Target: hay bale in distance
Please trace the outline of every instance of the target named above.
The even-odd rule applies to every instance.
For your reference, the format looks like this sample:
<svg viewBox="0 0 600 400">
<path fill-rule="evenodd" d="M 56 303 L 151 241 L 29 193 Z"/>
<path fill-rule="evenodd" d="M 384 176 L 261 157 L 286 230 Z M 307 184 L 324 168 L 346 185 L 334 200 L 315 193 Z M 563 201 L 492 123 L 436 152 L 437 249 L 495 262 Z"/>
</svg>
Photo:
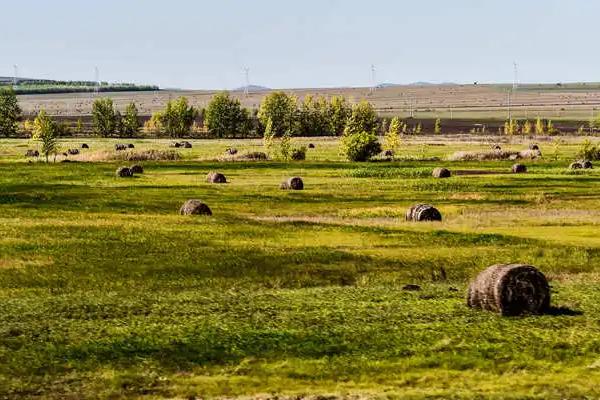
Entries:
<svg viewBox="0 0 600 400">
<path fill-rule="evenodd" d="M 527 171 L 527 167 L 523 164 L 514 164 L 512 167 L 512 172 L 515 173 L 526 173 Z"/>
<path fill-rule="evenodd" d="M 192 144 L 191 143 L 187 141 L 184 141 L 180 143 L 180 146 L 184 148 L 192 148 Z"/>
<path fill-rule="evenodd" d="M 593 165 L 591 161 L 589 160 L 585 160 L 581 162 L 583 169 L 592 169 L 593 167 Z"/>
<path fill-rule="evenodd" d="M 493 144 L 492 146 L 491 144 L 491 149 L 495 151 L 501 151 L 502 149 L 500 145 L 498 144 Z"/>
<path fill-rule="evenodd" d="M 68 149 L 67 153 L 70 155 L 78 155 L 80 153 L 79 149 L 73 148 L 72 149 Z"/>
<path fill-rule="evenodd" d="M 130 169 L 133 174 L 142 174 L 144 173 L 144 169 L 142 165 L 138 164 L 136 164 L 132 166 L 131 165 Z"/>
<path fill-rule="evenodd" d="M 28 149 L 26 152 L 25 156 L 28 157 L 39 157 L 39 151 L 37 150 Z"/>
<path fill-rule="evenodd" d="M 134 144 L 130 143 L 127 145 L 127 148 L 131 149 L 135 148 Z"/>
<path fill-rule="evenodd" d="M 227 181 L 225 175 L 221 173 L 215 172 L 210 172 L 207 176 L 207 182 L 210 183 L 217 183 L 215 184 L 227 183 Z"/>
<path fill-rule="evenodd" d="M 116 172 L 116 176 L 119 177 L 123 178 L 126 177 L 133 177 L 133 173 L 131 169 L 127 167 L 119 167 Z"/>
<path fill-rule="evenodd" d="M 225 150 L 226 154 L 231 155 L 232 155 L 232 156 L 237 154 L 238 152 L 239 151 L 235 148 L 229 148 Z"/>
<path fill-rule="evenodd" d="M 479 274 L 471 284 L 468 290 L 467 303 L 469 307 L 481 309 L 499 313 L 505 316 L 527 314 L 541 314 L 548 310 L 550 303 L 550 291 L 548 283 L 544 275 L 533 266 L 522 264 L 498 264 L 490 267 Z"/>
<path fill-rule="evenodd" d="M 183 204 L 180 209 L 180 215 L 200 215 L 211 216 L 212 212 L 210 208 L 204 203 L 199 200 L 194 199 L 190 199 Z"/>
<path fill-rule="evenodd" d="M 578 161 L 574 161 L 576 162 L 571 163 L 569 167 L 569 169 L 574 170 L 578 169 L 582 169 L 583 167 L 582 163 Z"/>
<path fill-rule="evenodd" d="M 315 145 L 313 143 L 309 143 L 308 146 L 308 148 L 313 149 L 315 148 Z"/>
<path fill-rule="evenodd" d="M 530 143 L 528 147 L 530 151 L 531 150 L 540 150 L 539 145 L 534 143 Z"/>
<path fill-rule="evenodd" d="M 406 216 L 406 220 L 409 221 L 421 222 L 422 221 L 442 221 L 442 217 L 440 212 L 436 208 L 431 205 L 425 204 L 419 204 L 411 207 L 407 210 Z"/>
<path fill-rule="evenodd" d="M 303 190 L 304 188 L 303 182 L 301 178 L 299 177 L 292 177 L 281 183 L 280 188 L 283 190 Z"/>
<path fill-rule="evenodd" d="M 433 170 L 432 176 L 435 178 L 447 178 L 451 177 L 451 172 L 449 169 L 438 167 Z"/>
<path fill-rule="evenodd" d="M 118 151 L 123 151 L 127 149 L 127 146 L 124 144 L 115 144 L 115 150 Z"/>
<path fill-rule="evenodd" d="M 243 154 L 237 157 L 239 158 L 236 158 L 240 160 L 257 161 L 264 161 L 268 160 L 268 157 L 266 153 L 262 152 L 252 152 L 244 154 Z"/>
<path fill-rule="evenodd" d="M 89 149 L 89 145 L 85 143 L 84 142 L 81 146 L 82 149 Z"/>
</svg>

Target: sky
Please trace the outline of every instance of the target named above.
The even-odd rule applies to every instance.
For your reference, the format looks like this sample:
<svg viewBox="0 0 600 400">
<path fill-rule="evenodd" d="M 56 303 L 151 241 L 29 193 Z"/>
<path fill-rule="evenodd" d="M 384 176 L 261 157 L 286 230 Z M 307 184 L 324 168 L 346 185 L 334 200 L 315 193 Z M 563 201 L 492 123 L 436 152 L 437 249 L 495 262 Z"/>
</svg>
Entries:
<svg viewBox="0 0 600 400">
<path fill-rule="evenodd" d="M 0 76 L 12 76 L 15 63 L 21 77 L 74 80 L 94 80 L 96 65 L 102 81 L 156 84 L 163 88 L 202 89 L 232 89 L 245 85 L 244 69 L 249 68 L 250 83 L 275 88 L 371 86 L 371 65 L 375 65 L 376 81 L 389 83 L 434 82 L 480 83 L 512 82 L 514 61 L 518 64 L 520 82 L 541 82 L 600 81 L 600 52 L 596 51 L 600 28 L 596 20 L 600 14 L 600 1 L 588 0 L 298 0 L 294 1 L 276 0 L 19 0 L 0 0 Z"/>
</svg>

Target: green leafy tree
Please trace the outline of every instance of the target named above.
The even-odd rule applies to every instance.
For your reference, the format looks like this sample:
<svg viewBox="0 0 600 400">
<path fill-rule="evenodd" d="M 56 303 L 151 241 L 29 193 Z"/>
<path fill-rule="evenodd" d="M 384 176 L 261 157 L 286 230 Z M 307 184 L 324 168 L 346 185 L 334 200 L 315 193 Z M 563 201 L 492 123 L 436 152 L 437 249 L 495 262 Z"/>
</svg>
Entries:
<svg viewBox="0 0 600 400">
<path fill-rule="evenodd" d="M 293 149 L 292 146 L 292 140 L 291 133 L 287 132 L 282 135 L 279 145 L 279 154 L 282 159 L 286 161 L 289 161 L 291 157 Z"/>
<path fill-rule="evenodd" d="M 138 110 L 134 102 L 131 102 L 126 108 L 125 113 L 122 119 L 121 130 L 121 134 L 126 137 L 134 137 L 138 135 L 141 127 L 140 120 L 138 114 Z"/>
<path fill-rule="evenodd" d="M 264 98 L 260 106 L 258 113 L 258 118 L 263 126 L 266 126 L 270 119 L 272 126 L 271 133 L 278 138 L 288 131 L 292 133 L 296 131 L 297 111 L 297 100 L 295 96 L 289 95 L 281 91 L 271 93 Z"/>
<path fill-rule="evenodd" d="M 401 143 L 401 138 L 400 138 L 402 131 L 402 122 L 399 117 L 395 117 L 391 120 L 388 132 L 384 135 L 384 143 L 383 148 L 387 150 L 392 150 L 394 151 L 398 149 Z"/>
<path fill-rule="evenodd" d="M 76 130 L 78 134 L 82 134 L 84 129 L 83 121 L 82 121 L 80 117 L 77 121 L 76 126 Z"/>
<path fill-rule="evenodd" d="M 33 139 L 39 141 L 41 144 L 41 152 L 45 157 L 47 163 L 48 163 L 50 154 L 56 154 L 58 147 L 58 139 L 56 123 L 47 114 L 45 110 L 41 110 L 36 117 L 33 123 Z"/>
<path fill-rule="evenodd" d="M 231 98 L 227 92 L 215 94 L 204 111 L 204 123 L 210 133 L 218 138 L 222 138 L 228 136 L 234 136 L 245 135 L 249 127 L 249 114 L 248 110 L 242 107 L 238 99 Z"/>
<path fill-rule="evenodd" d="M 333 96 L 330 100 L 328 106 L 327 117 L 330 125 L 329 129 L 332 134 L 336 136 L 339 136 L 343 134 L 347 123 L 350 116 L 352 112 L 352 108 L 347 102 L 345 98 L 341 96 Z"/>
<path fill-rule="evenodd" d="M 532 123 L 528 120 L 526 120 L 523 125 L 522 129 L 522 133 L 525 135 L 531 135 L 533 131 L 534 128 Z"/>
<path fill-rule="evenodd" d="M 350 135 L 365 132 L 375 134 L 377 131 L 379 122 L 375 111 L 372 105 L 368 101 L 363 101 L 353 106 L 351 114 L 346 125 L 345 132 L 344 130 L 345 135 Z"/>
<path fill-rule="evenodd" d="M 381 146 L 375 133 L 371 132 L 361 132 L 359 133 L 347 134 L 343 136 L 340 142 L 340 148 L 342 155 L 351 161 L 367 161 L 372 157 L 381 152 Z"/>
<path fill-rule="evenodd" d="M 538 135 L 544 135 L 545 133 L 545 128 L 543 120 L 539 117 L 536 119 L 535 128 L 535 134 Z"/>
<path fill-rule="evenodd" d="M 553 124 L 552 120 L 548 120 L 547 125 L 546 123 L 546 128 L 547 132 L 549 135 L 553 135 L 557 133 L 557 131 Z"/>
<path fill-rule="evenodd" d="M 186 97 L 181 97 L 177 99 L 169 101 L 163 111 L 158 114 L 161 128 L 163 132 L 172 137 L 181 137 L 189 134 L 194 123 L 195 119 L 198 115 L 198 110 L 192 106 L 189 105 Z"/>
<path fill-rule="evenodd" d="M 12 88 L 0 89 L 0 136 L 15 136 L 18 132 L 18 123 L 21 117 L 21 108 L 19 107 L 17 97 Z"/>
<path fill-rule="evenodd" d="M 103 137 L 108 137 L 116 133 L 116 121 L 113 101 L 109 98 L 101 98 L 95 100 L 92 107 L 93 128 L 95 133 Z"/>
<path fill-rule="evenodd" d="M 331 128 L 329 113 L 330 109 L 326 98 L 321 96 L 315 97 L 308 95 L 306 95 L 302 103 L 298 115 L 298 131 L 304 136 L 322 136 L 333 135 L 334 133 Z"/>
<path fill-rule="evenodd" d="M 263 144 L 267 151 L 267 153 L 271 153 L 273 149 L 275 136 L 273 132 L 273 124 L 271 120 L 270 119 L 266 121 L 263 139 Z"/>
<path fill-rule="evenodd" d="M 441 134 L 442 132 L 441 119 L 439 118 L 437 118 L 435 122 L 434 131 L 435 134 Z"/>
</svg>

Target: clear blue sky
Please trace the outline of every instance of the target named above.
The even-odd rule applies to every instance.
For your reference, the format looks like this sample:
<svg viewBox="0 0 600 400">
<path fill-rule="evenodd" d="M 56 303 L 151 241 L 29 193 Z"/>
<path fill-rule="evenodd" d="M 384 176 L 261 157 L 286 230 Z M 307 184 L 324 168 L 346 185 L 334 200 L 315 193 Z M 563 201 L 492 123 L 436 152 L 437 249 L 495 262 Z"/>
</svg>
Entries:
<svg viewBox="0 0 600 400">
<path fill-rule="evenodd" d="M 19 76 L 48 78 L 94 80 L 94 66 L 99 66 L 102 80 L 158 84 L 162 87 L 228 89 L 244 85 L 243 68 L 249 66 L 251 83 L 277 88 L 300 87 L 363 86 L 370 85 L 370 64 L 376 64 L 378 82 L 408 83 L 418 81 L 446 82 L 508 82 L 512 80 L 512 62 L 518 61 L 521 82 L 600 81 L 600 52 L 596 50 L 600 29 L 600 2 L 592 0 L 357 0 L 100 0 L 22 0 L 18 1 L 0 0 L 0 75 L 12 76 L 13 64 L 19 65 Z"/>
</svg>

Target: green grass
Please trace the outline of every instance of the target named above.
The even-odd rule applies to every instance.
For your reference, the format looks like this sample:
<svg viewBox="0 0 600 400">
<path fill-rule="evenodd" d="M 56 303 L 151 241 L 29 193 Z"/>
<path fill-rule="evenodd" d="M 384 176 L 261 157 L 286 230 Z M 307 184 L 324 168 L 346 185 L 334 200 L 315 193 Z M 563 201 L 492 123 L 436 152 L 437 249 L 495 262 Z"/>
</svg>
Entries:
<svg viewBox="0 0 600 400">
<path fill-rule="evenodd" d="M 363 164 L 340 162 L 335 140 L 305 139 L 318 145 L 305 162 L 220 163 L 212 160 L 228 146 L 257 150 L 259 141 L 195 141 L 193 150 L 182 150 L 182 161 L 144 163 L 146 173 L 131 179 L 116 179 L 113 172 L 123 162 L 27 163 L 21 154 L 33 144 L 16 140 L 0 140 L 0 398 L 162 398 L 327 395 L 379 398 L 599 398 L 600 368 L 600 171 L 565 173 L 579 145 L 562 145 L 557 159 L 526 162 L 530 172 L 524 175 L 505 174 L 512 162 L 409 161 Z M 465 293 L 469 280 L 490 264 L 516 261 L 536 264 L 551 281 L 554 312 L 540 317 L 505 318 L 465 307 Z M 423 146 L 404 143 L 402 154 L 443 158 L 454 151 L 483 149 L 487 146 L 449 141 L 445 146 Z M 434 203 L 444 215 L 443 223 L 408 223 L 403 220 L 404 211 L 415 202 Z M 176 211 L 187 198 L 200 198 L 212 207 L 214 217 L 182 217 Z M 499 174 L 455 176 L 443 181 L 429 177 L 432 167 L 443 165 L 455 170 L 495 171 Z M 285 177 L 302 175 L 306 191 L 283 192 L 277 187 Z M 226 186 L 205 184 L 205 174 L 213 169 L 224 173 L 230 182 Z M 166 147 L 167 141 L 135 140 L 136 150 Z M 111 148 L 115 141 L 86 140 L 92 151 Z M 408 282 L 423 286 L 419 293 L 400 290 Z M 441 280 L 442 267 L 448 278 Z"/>
</svg>

